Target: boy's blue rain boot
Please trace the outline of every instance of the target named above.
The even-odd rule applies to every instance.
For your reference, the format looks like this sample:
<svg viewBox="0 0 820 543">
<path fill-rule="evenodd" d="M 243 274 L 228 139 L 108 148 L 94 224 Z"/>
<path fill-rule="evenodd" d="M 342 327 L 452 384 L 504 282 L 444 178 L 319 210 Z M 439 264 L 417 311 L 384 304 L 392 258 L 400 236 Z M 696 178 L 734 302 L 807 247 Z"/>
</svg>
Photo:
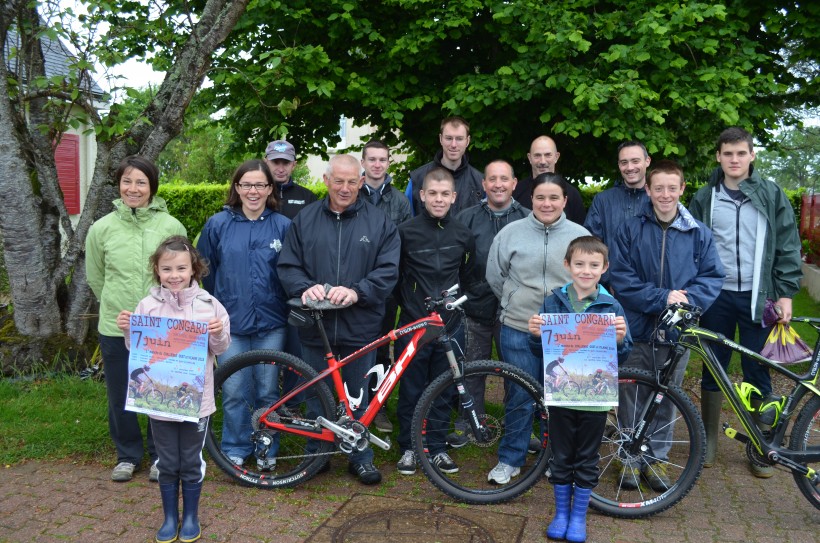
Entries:
<svg viewBox="0 0 820 543">
<path fill-rule="evenodd" d="M 164 517 L 164 522 L 156 534 L 156 543 L 168 543 L 176 541 L 178 535 L 179 521 L 179 507 L 178 503 L 179 495 L 179 482 L 177 482 L 159 485 L 161 495 Z"/>
<path fill-rule="evenodd" d="M 586 541 L 586 516 L 592 489 L 588 489 L 580 488 L 576 486 L 573 493 L 573 501 L 570 513 L 569 523 L 566 534 L 566 540 L 573 543 L 582 543 Z"/>
<path fill-rule="evenodd" d="M 570 509 L 573 492 L 573 488 L 570 483 L 565 485 L 553 485 L 555 501 L 555 515 L 547 530 L 546 534 L 549 539 L 560 540 L 564 540 L 566 536 L 569 521 Z"/>
<path fill-rule="evenodd" d="M 179 541 L 186 543 L 190 543 L 199 539 L 201 535 L 201 531 L 198 516 L 198 508 L 202 486 L 202 482 L 192 483 L 187 483 L 183 480 L 182 485 L 183 511 L 182 516 L 182 522 L 179 534 Z"/>
</svg>

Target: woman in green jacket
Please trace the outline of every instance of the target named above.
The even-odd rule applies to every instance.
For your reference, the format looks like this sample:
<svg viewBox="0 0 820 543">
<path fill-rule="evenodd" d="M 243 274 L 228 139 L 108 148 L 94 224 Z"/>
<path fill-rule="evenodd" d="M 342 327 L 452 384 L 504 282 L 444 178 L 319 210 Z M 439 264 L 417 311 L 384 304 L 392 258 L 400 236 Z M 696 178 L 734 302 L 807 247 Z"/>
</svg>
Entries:
<svg viewBox="0 0 820 543">
<path fill-rule="evenodd" d="M 128 385 L 128 351 L 125 346 L 122 333 L 116 324 L 116 317 L 123 309 L 132 311 L 141 299 L 146 296 L 152 284 L 152 276 L 148 260 L 159 244 L 171 235 L 187 235 L 184 226 L 168 213 L 165 201 L 157 196 L 159 171 L 157 167 L 144 157 L 135 155 L 123 159 L 116 173 L 120 195 L 113 203 L 115 209 L 92 225 L 86 240 L 86 270 L 88 283 L 100 303 L 98 328 L 108 400 L 109 432 L 117 450 L 118 462 L 111 475 L 112 480 L 122 482 L 130 480 L 141 462 L 144 454 L 144 444 L 136 413 L 124 411 Z M 156 456 L 149 426 L 147 438 L 147 447 L 151 461 L 149 480 L 155 481 L 158 472 L 155 466 Z"/>
</svg>

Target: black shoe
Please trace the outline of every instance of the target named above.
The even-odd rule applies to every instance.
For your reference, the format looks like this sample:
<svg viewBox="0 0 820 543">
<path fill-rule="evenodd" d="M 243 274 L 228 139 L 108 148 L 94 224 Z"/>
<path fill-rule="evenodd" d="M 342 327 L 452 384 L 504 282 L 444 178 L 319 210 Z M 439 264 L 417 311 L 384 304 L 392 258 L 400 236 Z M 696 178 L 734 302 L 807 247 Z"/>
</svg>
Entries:
<svg viewBox="0 0 820 543">
<path fill-rule="evenodd" d="M 537 454 L 541 450 L 542 446 L 541 441 L 533 434 L 529 439 L 527 452 L 530 454 Z"/>
<path fill-rule="evenodd" d="M 369 485 L 378 484 L 382 479 L 381 473 L 377 469 L 372 462 L 357 463 L 349 462 L 348 467 L 349 474 L 350 473 L 357 476 L 362 484 Z"/>
</svg>

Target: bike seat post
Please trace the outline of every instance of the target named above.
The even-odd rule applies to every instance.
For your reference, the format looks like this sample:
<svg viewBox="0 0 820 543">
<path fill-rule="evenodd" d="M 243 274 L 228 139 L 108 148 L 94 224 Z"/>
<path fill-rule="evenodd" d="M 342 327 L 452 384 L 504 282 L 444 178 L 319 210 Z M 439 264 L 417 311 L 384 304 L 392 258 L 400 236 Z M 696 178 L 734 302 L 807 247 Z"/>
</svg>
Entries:
<svg viewBox="0 0 820 543">
<path fill-rule="evenodd" d="M 314 310 L 311 312 L 315 321 L 315 325 L 317 329 L 322 340 L 322 342 L 326 355 L 331 352 L 331 348 L 326 330 L 323 323 L 323 314 L 321 310 Z"/>
</svg>

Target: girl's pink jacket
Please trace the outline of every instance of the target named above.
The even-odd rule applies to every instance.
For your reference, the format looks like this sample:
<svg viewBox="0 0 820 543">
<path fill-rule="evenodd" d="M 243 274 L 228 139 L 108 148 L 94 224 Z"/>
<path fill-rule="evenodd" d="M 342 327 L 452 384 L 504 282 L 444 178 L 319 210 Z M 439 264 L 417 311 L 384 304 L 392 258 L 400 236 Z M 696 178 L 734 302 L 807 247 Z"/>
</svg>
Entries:
<svg viewBox="0 0 820 543">
<path fill-rule="evenodd" d="M 191 287 L 185 289 L 176 294 L 161 286 L 152 287 L 148 295 L 140 301 L 133 313 L 145 315 L 207 322 L 214 317 L 219 318 L 224 325 L 221 334 L 209 334 L 208 357 L 203 394 L 199 414 L 200 418 L 206 417 L 215 412 L 215 406 L 213 380 L 213 369 L 215 362 L 215 356 L 224 353 L 230 345 L 230 321 L 226 310 L 217 299 L 194 283 Z M 126 346 L 130 351 L 130 331 L 126 331 L 124 338 Z M 161 420 L 174 420 L 152 415 L 152 417 Z"/>
</svg>

